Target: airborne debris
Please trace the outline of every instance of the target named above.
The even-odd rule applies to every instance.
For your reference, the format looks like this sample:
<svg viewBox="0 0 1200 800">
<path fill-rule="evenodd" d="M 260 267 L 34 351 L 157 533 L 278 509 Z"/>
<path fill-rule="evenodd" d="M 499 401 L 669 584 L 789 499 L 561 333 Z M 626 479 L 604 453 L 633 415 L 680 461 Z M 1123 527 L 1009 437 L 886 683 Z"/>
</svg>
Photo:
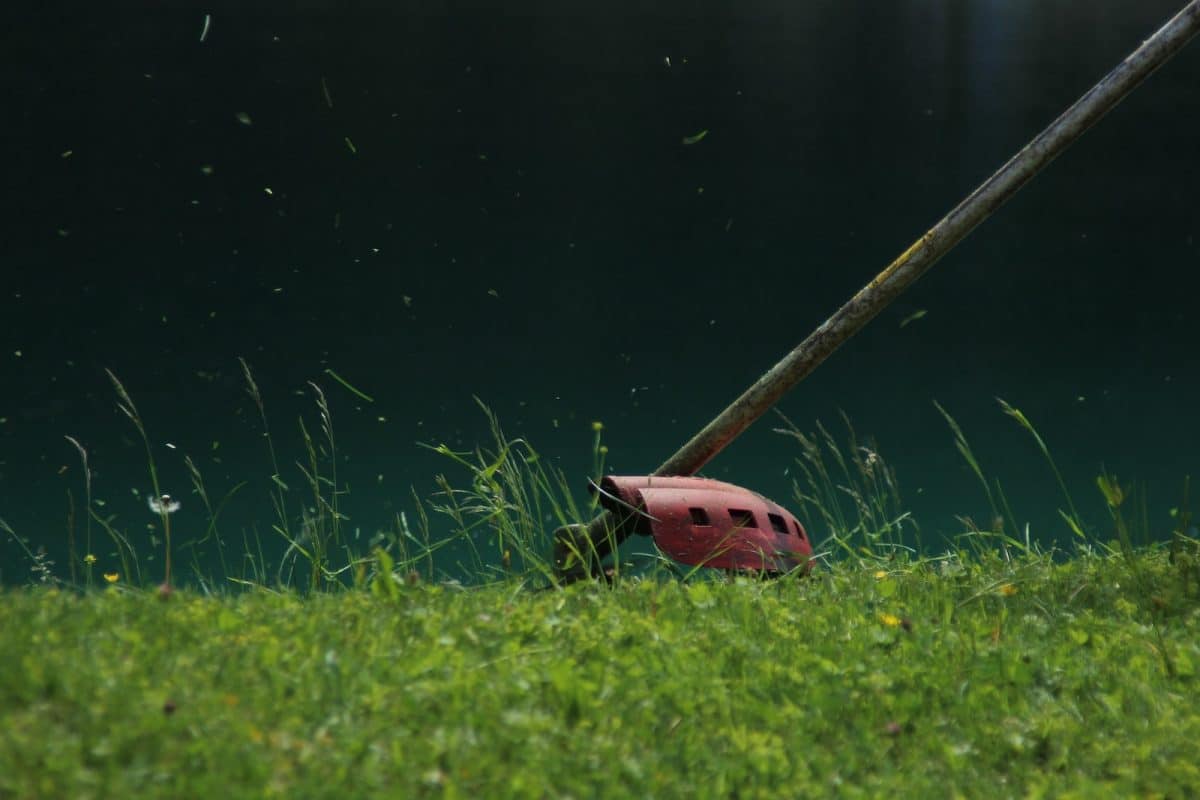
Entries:
<svg viewBox="0 0 1200 800">
<path fill-rule="evenodd" d="M 682 137 L 682 145 L 692 145 L 697 143 L 704 139 L 709 133 L 708 129 L 704 129 L 694 135 Z"/>
</svg>

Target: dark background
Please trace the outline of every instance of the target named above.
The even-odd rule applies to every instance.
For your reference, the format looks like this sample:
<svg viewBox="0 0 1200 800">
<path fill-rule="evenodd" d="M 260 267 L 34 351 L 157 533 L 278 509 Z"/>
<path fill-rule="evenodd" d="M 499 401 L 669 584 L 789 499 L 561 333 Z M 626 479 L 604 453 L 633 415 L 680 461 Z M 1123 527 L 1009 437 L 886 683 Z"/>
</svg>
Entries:
<svg viewBox="0 0 1200 800">
<path fill-rule="evenodd" d="M 582 486 L 591 462 L 592 421 L 603 421 L 611 471 L 647 473 L 1176 11 L 1177 2 L 738 2 L 722 3 L 264 3 L 236 9 L 178 3 L 15 11 L 0 38 L 5 165 L 0 237 L 0 518 L 64 566 L 69 490 L 80 505 L 84 482 L 70 434 L 89 450 L 95 495 L 140 548 L 152 516 L 132 491 L 149 492 L 145 455 L 103 369 L 120 375 L 145 419 L 164 487 L 185 501 L 176 527 L 203 526 L 181 459 L 190 453 L 216 496 L 247 480 L 222 522 L 229 539 L 259 533 L 273 549 L 270 464 L 236 358 L 247 359 L 263 393 L 286 480 L 301 485 L 298 416 L 319 429 L 308 380 L 319 382 L 330 400 L 352 527 L 369 534 L 434 490 L 434 474 L 466 475 L 416 441 L 468 449 L 488 439 L 476 396 Z M 957 417 L 989 474 L 1002 481 L 1021 525 L 1043 544 L 1068 542 L 1057 484 L 1032 441 L 997 409 L 996 395 L 1023 410 L 1042 431 L 1095 537 L 1112 535 L 1094 480 L 1102 466 L 1144 489 L 1152 532 L 1165 535 L 1200 443 L 1197 311 L 1200 193 L 1200 46 L 1192 43 L 780 404 L 806 430 L 819 418 L 841 437 L 840 409 L 894 466 L 930 548 L 963 530 L 955 514 L 986 520 L 987 506 L 932 401 Z M 794 446 L 763 419 L 705 469 L 790 504 Z M 0 542 L 0 579 L 25 581 L 28 561 L 8 536 Z M 375 399 L 368 404 L 329 378 L 329 368 Z"/>
</svg>

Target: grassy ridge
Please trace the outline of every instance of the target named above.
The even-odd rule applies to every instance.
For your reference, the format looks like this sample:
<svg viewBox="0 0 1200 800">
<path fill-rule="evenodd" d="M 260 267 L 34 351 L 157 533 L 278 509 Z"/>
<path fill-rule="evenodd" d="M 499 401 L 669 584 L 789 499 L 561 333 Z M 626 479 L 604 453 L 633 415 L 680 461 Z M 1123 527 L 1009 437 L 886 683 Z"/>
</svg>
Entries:
<svg viewBox="0 0 1200 800">
<path fill-rule="evenodd" d="M 243 361 L 248 393 L 258 411 L 272 473 L 264 484 L 275 515 L 270 532 L 287 546 L 280 559 L 243 533 L 241 549 L 222 534 L 224 502 L 247 483 L 211 496 L 198 467 L 187 458 L 194 507 L 206 517 L 202 539 L 173 547 L 192 556 L 170 571 L 172 497 L 161 491 L 149 436 L 132 398 L 110 373 L 121 409 L 143 443 L 163 562 L 162 584 L 143 567 L 144 542 L 95 503 L 87 451 L 75 438 L 84 473 L 82 524 L 68 526 L 68 575 L 0 519 L 0 531 L 24 553 L 37 586 L 0 591 L 0 798 L 184 797 L 762 797 L 815 796 L 1007 797 L 1200 796 L 1200 550 L 1188 505 L 1188 481 L 1167 538 L 1152 531 L 1144 501 L 1103 473 L 1095 480 L 1111 516 L 1107 544 L 1081 519 L 1043 439 L 1019 409 L 1001 406 L 1036 443 L 1063 492 L 1062 521 L 1075 537 L 1069 558 L 1044 551 L 1017 517 L 1000 482 L 987 478 L 963 432 L 943 409 L 957 449 L 980 484 L 991 517 L 978 523 L 967 516 L 941 556 L 919 550 L 921 531 L 903 503 L 892 471 L 871 442 L 839 442 L 824 428 L 807 435 L 786 419 L 779 432 L 799 444 L 795 502 L 819 543 L 813 575 L 763 582 L 680 567 L 645 543 L 613 562 L 613 585 L 561 585 L 549 556 L 552 527 L 589 519 L 595 503 L 576 505 L 566 479 L 522 439 L 509 439 L 486 408 L 494 442 L 466 453 L 432 445 L 468 482 L 437 476 L 438 493 L 414 500 L 412 527 L 404 514 L 357 550 L 342 530 L 347 490 L 338 477 L 332 412 L 320 387 L 311 383 L 318 419 L 301 427 L 305 451 L 284 479 L 259 390 Z M 596 422 L 591 476 L 603 475 L 606 451 Z M 444 567 L 451 551 L 474 586 L 465 590 Z M 433 537 L 427 512 L 450 524 L 445 538 Z M 198 556 L 200 544 L 216 549 L 218 572 Z"/>
<path fill-rule="evenodd" d="M 0 797 L 203 796 L 610 797 L 948 796 L 1193 796 L 1200 791 L 1199 591 L 1194 553 L 1139 552 L 1137 575 L 1126 557 L 1082 554 L 1065 563 L 1038 556 L 931 559 L 891 570 L 836 565 L 805 580 L 678 583 L 647 578 L 534 593 L 508 581 L 470 590 L 413 581 L 395 583 L 396 591 L 205 596 L 179 590 L 165 603 L 152 593 L 114 588 L 81 595 L 54 589 L 21 589 L 0 598 Z"/>
</svg>

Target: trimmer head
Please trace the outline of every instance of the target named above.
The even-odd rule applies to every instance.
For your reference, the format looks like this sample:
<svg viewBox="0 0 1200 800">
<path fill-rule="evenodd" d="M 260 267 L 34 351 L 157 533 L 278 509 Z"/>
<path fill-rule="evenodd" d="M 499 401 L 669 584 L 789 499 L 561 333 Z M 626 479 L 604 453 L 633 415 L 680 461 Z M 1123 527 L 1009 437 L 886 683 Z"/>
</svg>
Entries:
<svg viewBox="0 0 1200 800">
<path fill-rule="evenodd" d="M 807 573 L 812 551 L 805 529 L 790 512 L 759 494 L 735 485 L 707 478 L 670 476 L 606 476 L 591 490 L 600 494 L 599 502 L 616 519 L 618 541 L 630 533 L 652 536 L 660 549 L 673 559 L 686 564 L 724 569 L 778 574 L 802 567 Z"/>
</svg>

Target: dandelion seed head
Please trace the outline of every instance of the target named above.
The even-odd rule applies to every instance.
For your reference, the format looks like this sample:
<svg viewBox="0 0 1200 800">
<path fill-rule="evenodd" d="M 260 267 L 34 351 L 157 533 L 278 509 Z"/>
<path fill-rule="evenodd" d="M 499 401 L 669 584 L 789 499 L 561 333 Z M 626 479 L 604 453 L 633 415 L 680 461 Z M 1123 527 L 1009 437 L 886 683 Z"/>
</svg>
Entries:
<svg viewBox="0 0 1200 800">
<path fill-rule="evenodd" d="M 153 513 L 160 514 L 173 514 L 181 508 L 181 503 L 173 498 L 168 494 L 165 493 L 158 497 L 151 496 L 147 498 L 148 506 Z"/>
</svg>

